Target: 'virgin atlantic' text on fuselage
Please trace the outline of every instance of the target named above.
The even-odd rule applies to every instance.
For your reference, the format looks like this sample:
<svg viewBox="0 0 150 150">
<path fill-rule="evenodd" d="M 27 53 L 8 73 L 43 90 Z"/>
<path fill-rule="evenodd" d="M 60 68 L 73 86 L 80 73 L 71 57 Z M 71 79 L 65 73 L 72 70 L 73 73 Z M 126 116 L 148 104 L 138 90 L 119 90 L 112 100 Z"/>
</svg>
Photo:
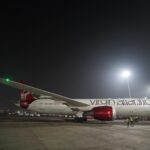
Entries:
<svg viewBox="0 0 150 150">
<path fill-rule="evenodd" d="M 112 100 L 105 100 L 107 99 L 103 100 L 102 99 L 100 100 L 90 100 L 91 105 L 109 105 L 107 106 L 112 105 L 118 106 L 119 104 L 120 106 L 123 105 L 121 106 L 126 105 L 150 105 L 150 100 L 146 99 L 142 100 L 138 99 L 140 100 L 116 100 L 110 99 Z"/>
</svg>

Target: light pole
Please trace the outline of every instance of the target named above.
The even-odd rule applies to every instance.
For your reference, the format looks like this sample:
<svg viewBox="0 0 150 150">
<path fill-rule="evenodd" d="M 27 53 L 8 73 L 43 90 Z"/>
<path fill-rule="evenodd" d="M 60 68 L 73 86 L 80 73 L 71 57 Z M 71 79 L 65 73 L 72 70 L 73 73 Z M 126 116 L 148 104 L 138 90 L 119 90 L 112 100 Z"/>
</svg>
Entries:
<svg viewBox="0 0 150 150">
<path fill-rule="evenodd" d="M 124 70 L 122 73 L 122 77 L 126 79 L 127 80 L 127 84 L 129 96 L 131 99 L 131 93 L 129 81 L 129 78 L 131 74 L 129 70 Z"/>
</svg>

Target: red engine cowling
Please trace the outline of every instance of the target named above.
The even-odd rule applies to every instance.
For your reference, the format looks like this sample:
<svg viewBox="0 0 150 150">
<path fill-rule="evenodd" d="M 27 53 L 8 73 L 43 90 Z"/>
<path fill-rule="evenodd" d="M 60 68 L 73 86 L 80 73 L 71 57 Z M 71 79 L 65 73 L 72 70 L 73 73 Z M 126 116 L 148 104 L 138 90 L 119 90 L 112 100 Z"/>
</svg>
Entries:
<svg viewBox="0 0 150 150">
<path fill-rule="evenodd" d="M 103 121 L 109 121 L 113 120 L 114 116 L 114 112 L 112 107 L 110 106 L 98 106 L 100 107 L 96 107 L 92 109 L 94 119 L 100 120 Z"/>
</svg>

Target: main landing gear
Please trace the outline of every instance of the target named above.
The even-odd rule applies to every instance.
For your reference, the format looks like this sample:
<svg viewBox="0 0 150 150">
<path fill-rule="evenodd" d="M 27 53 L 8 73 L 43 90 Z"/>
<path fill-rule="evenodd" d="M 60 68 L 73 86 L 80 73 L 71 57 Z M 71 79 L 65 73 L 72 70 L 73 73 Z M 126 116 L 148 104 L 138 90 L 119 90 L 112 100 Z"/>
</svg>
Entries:
<svg viewBox="0 0 150 150">
<path fill-rule="evenodd" d="M 86 122 L 87 120 L 87 118 L 85 117 L 75 117 L 74 121 L 75 119 L 75 122 Z"/>
<path fill-rule="evenodd" d="M 74 120 L 77 122 L 83 122 L 87 121 L 87 118 L 82 111 L 79 111 L 79 113 L 78 111 Z"/>
</svg>

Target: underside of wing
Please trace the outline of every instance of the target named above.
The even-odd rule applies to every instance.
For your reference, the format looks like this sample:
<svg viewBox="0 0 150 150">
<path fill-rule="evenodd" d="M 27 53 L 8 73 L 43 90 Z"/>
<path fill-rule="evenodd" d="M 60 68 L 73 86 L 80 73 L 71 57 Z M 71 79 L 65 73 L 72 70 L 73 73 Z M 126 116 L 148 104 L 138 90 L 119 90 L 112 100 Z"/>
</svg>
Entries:
<svg viewBox="0 0 150 150">
<path fill-rule="evenodd" d="M 65 104 L 69 106 L 75 106 L 79 107 L 88 106 L 88 105 L 81 102 L 74 101 L 73 99 L 57 94 L 50 92 L 37 88 L 35 88 L 35 87 L 24 84 L 17 82 L 0 78 L 0 83 L 1 83 L 8 86 L 16 88 L 22 90 L 30 91 L 31 92 L 38 95 L 44 95 L 52 97 L 50 98 L 57 101 L 64 101 Z"/>
</svg>

